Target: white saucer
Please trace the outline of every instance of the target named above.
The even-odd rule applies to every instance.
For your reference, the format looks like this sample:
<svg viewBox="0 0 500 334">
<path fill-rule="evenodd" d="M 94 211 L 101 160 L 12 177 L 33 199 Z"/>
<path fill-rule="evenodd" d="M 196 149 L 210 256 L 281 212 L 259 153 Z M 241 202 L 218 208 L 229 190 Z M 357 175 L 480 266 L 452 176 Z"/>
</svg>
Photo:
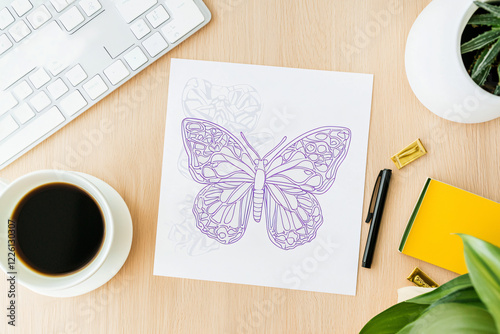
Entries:
<svg viewBox="0 0 500 334">
<path fill-rule="evenodd" d="M 131 215 L 125 202 L 115 189 L 106 183 L 90 175 L 74 172 L 85 178 L 94 184 L 104 195 L 109 200 L 112 207 L 118 208 L 116 215 L 115 236 L 108 257 L 96 273 L 81 283 L 72 287 L 66 289 L 45 291 L 38 290 L 33 292 L 48 296 L 57 297 L 72 297 L 82 295 L 92 291 L 105 284 L 115 276 L 121 268 L 125 262 L 131 249 L 133 230 Z"/>
</svg>

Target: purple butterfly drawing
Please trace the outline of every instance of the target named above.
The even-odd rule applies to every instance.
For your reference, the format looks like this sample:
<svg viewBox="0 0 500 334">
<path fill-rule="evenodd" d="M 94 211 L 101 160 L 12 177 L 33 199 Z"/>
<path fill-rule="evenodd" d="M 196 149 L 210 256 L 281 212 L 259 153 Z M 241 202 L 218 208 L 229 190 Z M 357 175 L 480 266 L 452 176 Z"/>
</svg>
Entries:
<svg viewBox="0 0 500 334">
<path fill-rule="evenodd" d="M 258 224 L 264 217 L 269 238 L 274 245 L 284 250 L 290 250 L 313 240 L 324 219 L 321 207 L 316 196 L 326 193 L 333 185 L 338 169 L 348 154 L 351 138 L 351 130 L 345 127 L 327 126 L 309 131 L 286 144 L 286 137 L 273 149 L 263 157 L 250 145 L 243 133 L 241 133 L 242 141 L 224 128 L 212 122 L 193 118 L 185 118 L 182 123 L 182 134 L 184 146 L 188 156 L 188 168 L 193 180 L 205 186 L 194 199 L 193 212 L 198 229 L 204 234 L 222 244 L 232 244 L 240 240 L 244 234 L 251 216 Z"/>
</svg>

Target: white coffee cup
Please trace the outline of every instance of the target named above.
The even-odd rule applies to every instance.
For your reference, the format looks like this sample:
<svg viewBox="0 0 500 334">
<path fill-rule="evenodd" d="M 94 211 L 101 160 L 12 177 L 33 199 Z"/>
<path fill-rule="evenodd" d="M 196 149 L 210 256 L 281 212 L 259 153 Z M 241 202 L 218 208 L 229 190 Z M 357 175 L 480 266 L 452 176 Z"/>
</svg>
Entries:
<svg viewBox="0 0 500 334">
<path fill-rule="evenodd" d="M 116 235 L 116 216 L 121 215 L 115 211 L 119 209 L 123 211 L 123 206 L 117 207 L 116 199 L 110 199 L 111 195 L 109 189 L 102 189 L 104 182 L 92 182 L 83 174 L 72 172 L 52 170 L 43 170 L 28 174 L 8 184 L 0 183 L 0 267 L 5 273 L 15 272 L 19 283 L 24 286 L 40 294 L 57 295 L 54 291 L 69 289 L 78 285 L 92 277 L 103 265 L 108 260 Z M 94 258 L 80 270 L 66 275 L 56 276 L 44 275 L 32 269 L 16 258 L 14 269 L 11 268 L 8 259 L 9 226 L 8 221 L 12 219 L 12 215 L 16 207 L 23 197 L 40 186 L 54 183 L 66 183 L 81 189 L 91 196 L 100 208 L 104 219 L 105 235 L 100 249 Z M 131 233 L 125 258 L 119 267 L 123 264 L 130 249 Z M 95 185 L 99 183 L 100 187 Z"/>
</svg>

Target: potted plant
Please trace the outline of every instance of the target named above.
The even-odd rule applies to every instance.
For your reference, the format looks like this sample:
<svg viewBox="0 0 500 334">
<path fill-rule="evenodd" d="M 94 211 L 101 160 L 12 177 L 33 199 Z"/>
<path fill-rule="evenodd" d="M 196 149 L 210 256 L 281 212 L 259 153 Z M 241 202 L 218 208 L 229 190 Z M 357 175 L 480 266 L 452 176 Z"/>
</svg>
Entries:
<svg viewBox="0 0 500 334">
<path fill-rule="evenodd" d="M 473 15 L 463 33 L 461 50 L 464 63 L 468 69 L 468 73 L 475 82 L 485 90 L 500 97 L 500 5 L 491 4 L 475 1 L 474 3 L 481 9 Z"/>
<path fill-rule="evenodd" d="M 469 59 L 467 54 L 462 57 L 462 39 L 465 30 L 476 29 L 477 35 L 481 34 L 481 28 L 475 28 L 467 24 L 479 8 L 478 3 L 483 9 L 495 7 L 495 1 L 487 1 L 475 2 L 471 0 L 433 0 L 424 10 L 416 20 L 408 37 L 405 59 L 407 76 L 411 87 L 418 99 L 430 110 L 437 115 L 446 119 L 463 123 L 478 123 L 487 121 L 500 117 L 500 97 L 490 90 L 482 88 L 477 74 L 472 78 L 472 71 L 470 65 L 475 64 L 476 56 L 472 53 L 472 59 L 467 66 L 463 63 Z M 492 57 L 494 61 L 488 66 L 480 67 L 484 71 L 487 67 L 494 69 L 494 64 L 498 61 L 498 57 Z M 490 18 L 500 16 L 497 12 L 489 12 Z M 497 74 L 490 71 L 491 80 L 495 80 Z M 484 46 L 493 47 L 493 43 Z M 471 23 L 476 22 L 477 15 Z"/>
<path fill-rule="evenodd" d="M 360 334 L 424 333 L 428 334 L 457 333 L 500 333 L 500 248 L 482 240 L 466 235 L 460 235 L 464 244 L 465 259 L 469 273 L 458 277 L 430 292 L 400 303 L 384 311 L 369 321 L 361 330 Z"/>
</svg>

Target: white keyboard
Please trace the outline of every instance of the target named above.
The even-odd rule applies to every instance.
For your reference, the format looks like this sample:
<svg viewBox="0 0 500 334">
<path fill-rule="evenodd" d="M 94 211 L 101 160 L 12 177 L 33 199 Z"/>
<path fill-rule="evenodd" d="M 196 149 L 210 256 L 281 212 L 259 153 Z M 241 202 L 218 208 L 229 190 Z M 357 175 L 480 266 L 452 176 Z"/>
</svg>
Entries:
<svg viewBox="0 0 500 334">
<path fill-rule="evenodd" d="M 157 59 L 179 44 L 209 22 L 212 15 L 202 0 L 22 0 L 7 1 L 0 0 L 0 170 L 102 99 Z"/>
</svg>

